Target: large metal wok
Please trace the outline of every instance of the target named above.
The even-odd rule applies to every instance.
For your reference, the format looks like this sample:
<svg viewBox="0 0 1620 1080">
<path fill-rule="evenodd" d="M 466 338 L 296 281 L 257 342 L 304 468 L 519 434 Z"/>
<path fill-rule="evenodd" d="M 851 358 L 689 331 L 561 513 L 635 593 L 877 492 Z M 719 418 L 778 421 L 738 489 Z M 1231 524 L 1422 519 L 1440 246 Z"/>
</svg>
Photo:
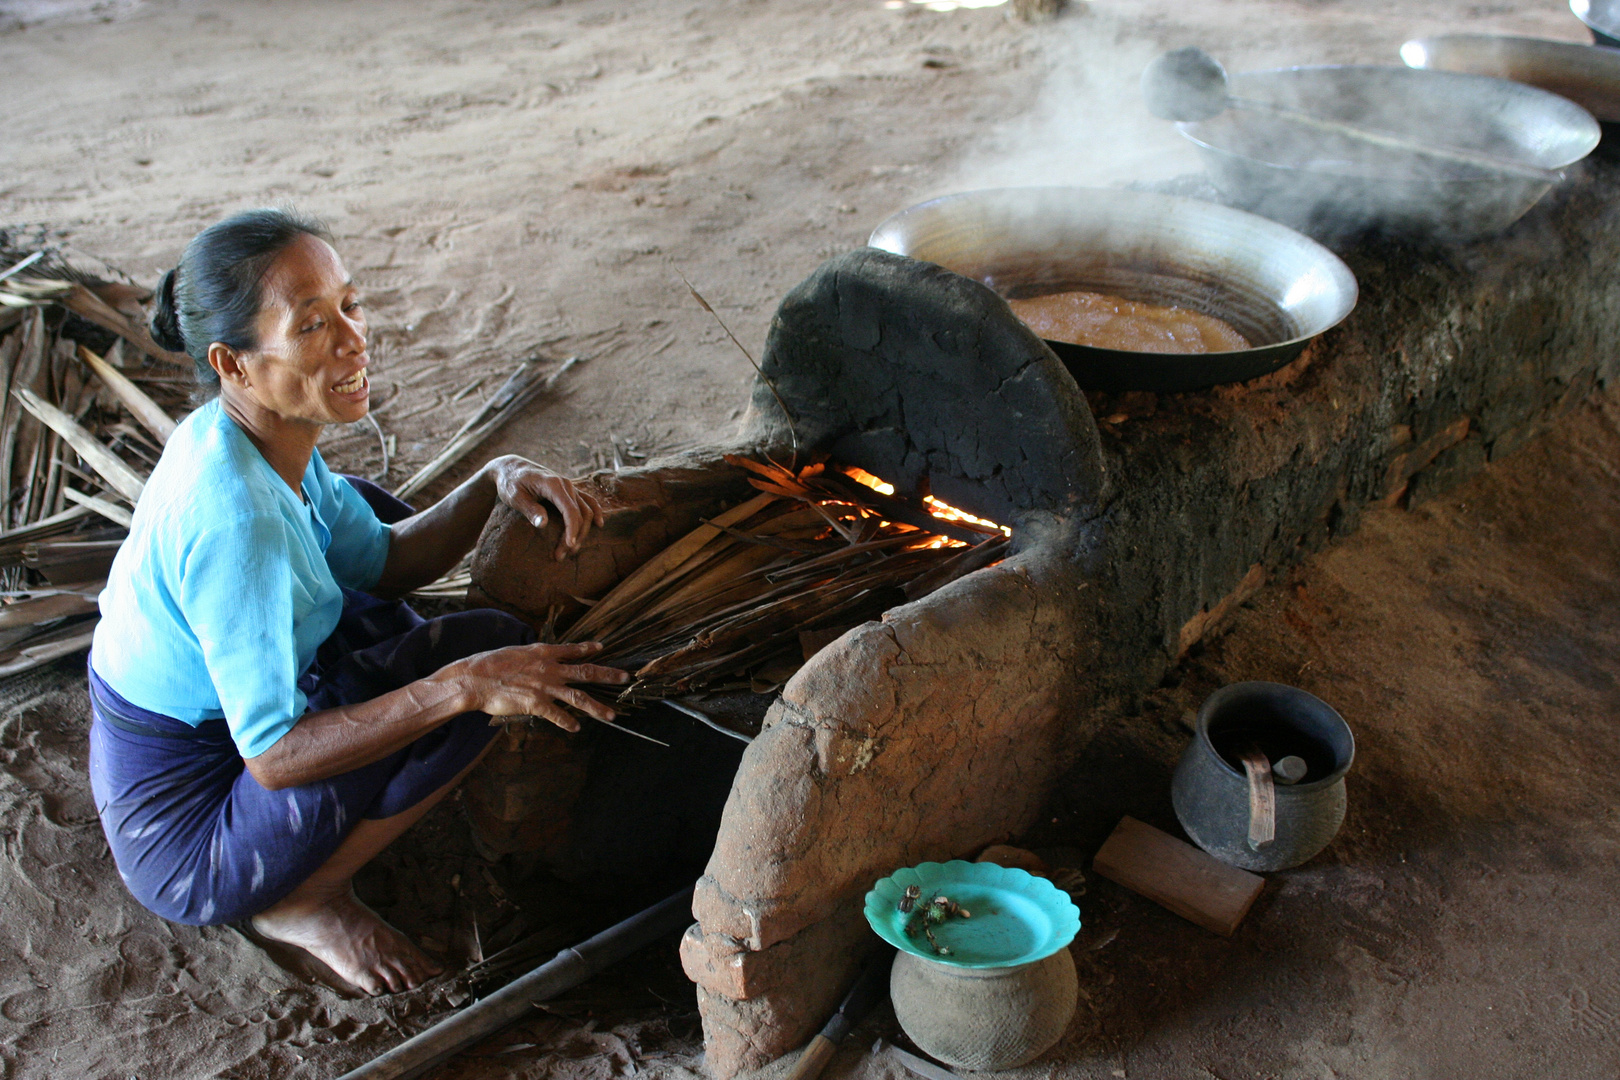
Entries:
<svg viewBox="0 0 1620 1080">
<path fill-rule="evenodd" d="M 1603 46 L 1620 47 L 1620 0 L 1570 0 L 1569 5 L 1572 11 L 1588 28 L 1597 44 Z"/>
<path fill-rule="evenodd" d="M 1034 187 L 984 190 L 939 198 L 900 212 L 879 225 L 869 239 L 870 246 L 931 262 L 978 280 L 1009 299 L 1082 288 L 1138 301 L 1180 306 L 1225 320 L 1255 345 L 1247 350 L 1200 354 L 1130 352 L 1049 341 L 1083 389 L 1183 391 L 1254 378 L 1293 361 L 1312 337 L 1337 324 L 1353 309 L 1358 292 L 1353 274 L 1337 256 L 1306 236 L 1258 216 L 1200 200 L 1114 189 Z"/>
<path fill-rule="evenodd" d="M 1620 49 L 1516 36 L 1476 34 L 1448 34 L 1406 41 L 1399 53 L 1409 67 L 1491 76 L 1516 81 L 1558 94 L 1585 108 L 1599 121 L 1603 140 L 1598 152 L 1607 156 L 1620 156 Z"/>
<path fill-rule="evenodd" d="M 1230 110 L 1212 119 L 1176 125 L 1198 148 L 1216 186 L 1234 203 L 1322 237 L 1338 237 L 1372 228 L 1424 233 L 1461 240 L 1506 229 L 1548 191 L 1552 182 L 1392 151 L 1369 143 L 1331 135 L 1253 110 Z M 1600 140 L 1599 124 L 1584 109 L 1555 94 L 1503 79 L 1392 66 L 1319 66 L 1249 72 L 1230 76 L 1231 94 L 1399 135 L 1418 143 L 1461 148 L 1544 169 L 1558 170 L 1588 155 Z"/>
</svg>

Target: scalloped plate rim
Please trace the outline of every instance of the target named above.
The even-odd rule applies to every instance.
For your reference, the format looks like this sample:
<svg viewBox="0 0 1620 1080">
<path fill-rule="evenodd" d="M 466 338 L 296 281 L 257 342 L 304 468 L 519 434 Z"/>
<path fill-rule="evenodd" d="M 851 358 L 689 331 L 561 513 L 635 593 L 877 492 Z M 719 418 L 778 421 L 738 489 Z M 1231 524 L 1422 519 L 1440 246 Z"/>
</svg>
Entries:
<svg viewBox="0 0 1620 1080">
<path fill-rule="evenodd" d="M 945 862 L 927 861 L 899 869 L 875 882 L 864 898 L 863 913 L 874 932 L 896 948 L 929 961 L 960 968 L 981 969 L 1012 968 L 1044 960 L 1071 943 L 1081 927 L 1080 908 L 1050 881 L 1019 868 L 958 859 Z M 967 868 L 975 884 L 1019 892 L 1039 904 L 1041 894 L 1047 892 L 1062 900 L 1049 914 L 1053 923 L 1052 933 L 1028 953 L 1008 959 L 983 962 L 970 962 L 936 955 L 917 946 L 902 934 L 891 935 L 879 916 L 891 910 L 912 880 L 926 887 Z M 1000 873 L 987 875 L 989 867 Z"/>
</svg>

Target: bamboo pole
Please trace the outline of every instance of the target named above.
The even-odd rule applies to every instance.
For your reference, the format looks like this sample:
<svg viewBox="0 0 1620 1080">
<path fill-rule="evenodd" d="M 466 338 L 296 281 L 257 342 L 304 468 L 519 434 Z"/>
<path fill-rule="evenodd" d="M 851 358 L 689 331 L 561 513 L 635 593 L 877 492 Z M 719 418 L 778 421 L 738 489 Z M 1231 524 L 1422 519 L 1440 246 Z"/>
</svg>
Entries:
<svg viewBox="0 0 1620 1080">
<path fill-rule="evenodd" d="M 339 1080 L 412 1080 L 477 1042 L 519 1020 L 534 1015 L 536 1005 L 575 987 L 599 972 L 664 937 L 684 929 L 691 921 L 692 886 L 568 949 L 507 986 L 452 1015 L 368 1063 L 343 1075 Z"/>
</svg>

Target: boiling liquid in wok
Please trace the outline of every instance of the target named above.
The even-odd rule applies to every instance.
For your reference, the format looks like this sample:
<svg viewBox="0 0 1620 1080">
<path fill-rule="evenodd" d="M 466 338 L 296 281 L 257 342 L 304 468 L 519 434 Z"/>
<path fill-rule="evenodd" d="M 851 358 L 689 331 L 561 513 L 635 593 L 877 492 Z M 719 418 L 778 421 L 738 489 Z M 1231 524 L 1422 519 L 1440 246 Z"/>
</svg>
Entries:
<svg viewBox="0 0 1620 1080">
<path fill-rule="evenodd" d="M 1083 291 L 1068 291 L 1008 301 L 1015 315 L 1044 339 L 1120 351 L 1187 354 L 1234 351 L 1252 348 L 1250 343 L 1230 325 L 1219 319 L 1177 307 L 1130 301 L 1115 296 Z"/>
</svg>

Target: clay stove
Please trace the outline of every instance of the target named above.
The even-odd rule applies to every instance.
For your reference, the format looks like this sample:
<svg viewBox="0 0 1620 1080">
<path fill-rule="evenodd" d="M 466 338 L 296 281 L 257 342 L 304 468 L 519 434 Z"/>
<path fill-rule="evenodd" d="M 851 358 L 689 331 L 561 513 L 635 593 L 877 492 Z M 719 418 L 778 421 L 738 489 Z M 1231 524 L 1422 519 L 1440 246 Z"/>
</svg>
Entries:
<svg viewBox="0 0 1620 1080">
<path fill-rule="evenodd" d="M 1438 495 L 1517 447 L 1620 374 L 1620 216 L 1620 166 L 1591 158 L 1505 236 L 1460 248 L 1368 238 L 1341 252 L 1361 284 L 1359 309 L 1283 370 L 1245 384 L 1180 395 L 1091 395 L 1090 406 L 1061 365 L 986 288 L 931 266 L 865 250 L 832 260 L 788 296 L 772 328 L 762 366 L 794 413 L 801 452 L 817 451 L 1014 528 L 1013 556 L 847 633 L 815 655 L 782 690 L 760 735 L 741 755 L 681 953 L 702 1001 L 710 1070 L 723 1079 L 800 1046 L 833 1009 L 870 939 L 858 907 L 872 880 L 903 864 L 958 856 L 1028 825 L 1062 769 L 1105 724 L 1127 723 L 1167 670 L 1278 570 L 1354 527 L 1367 504 L 1408 505 Z M 738 442 L 605 479 L 624 505 L 574 562 L 551 562 L 556 537 L 537 536 L 513 514 L 493 518 L 475 558 L 475 587 L 489 601 L 535 618 L 572 596 L 593 597 L 746 489 L 723 452 L 791 454 L 792 436 L 769 389 L 759 383 Z M 468 792 L 476 818 L 503 842 L 537 851 L 561 842 L 532 810 L 574 769 L 545 731 L 493 758 Z"/>
<path fill-rule="evenodd" d="M 903 495 L 930 496 L 1014 528 L 1012 556 L 844 634 L 819 652 L 788 682 L 739 762 L 682 949 L 683 964 L 699 988 L 711 1069 L 723 1076 L 763 1063 L 798 1045 L 822 1022 L 873 943 L 858 910 L 869 884 L 897 866 L 959 854 L 1027 827 L 1069 751 L 1084 652 L 1093 640 L 1082 602 L 1087 529 L 1105 497 L 1097 432 L 1084 399 L 1059 361 L 987 288 L 931 265 L 867 249 L 833 260 L 788 296 L 772 326 L 762 366 L 793 418 L 789 423 L 769 386 L 759 383 L 739 441 L 602 479 L 619 508 L 574 561 L 556 565 L 546 541 L 514 516 L 494 522 L 478 548 L 473 577 L 481 598 L 540 622 L 556 607 L 564 618 L 701 521 L 750 493 L 743 472 L 723 462 L 724 453 L 767 454 L 778 460 L 824 453 L 890 481 Z M 563 853 L 566 816 L 539 811 L 585 780 L 562 735 L 539 729 L 513 736 L 468 791 L 474 815 L 491 846 Z"/>
</svg>

